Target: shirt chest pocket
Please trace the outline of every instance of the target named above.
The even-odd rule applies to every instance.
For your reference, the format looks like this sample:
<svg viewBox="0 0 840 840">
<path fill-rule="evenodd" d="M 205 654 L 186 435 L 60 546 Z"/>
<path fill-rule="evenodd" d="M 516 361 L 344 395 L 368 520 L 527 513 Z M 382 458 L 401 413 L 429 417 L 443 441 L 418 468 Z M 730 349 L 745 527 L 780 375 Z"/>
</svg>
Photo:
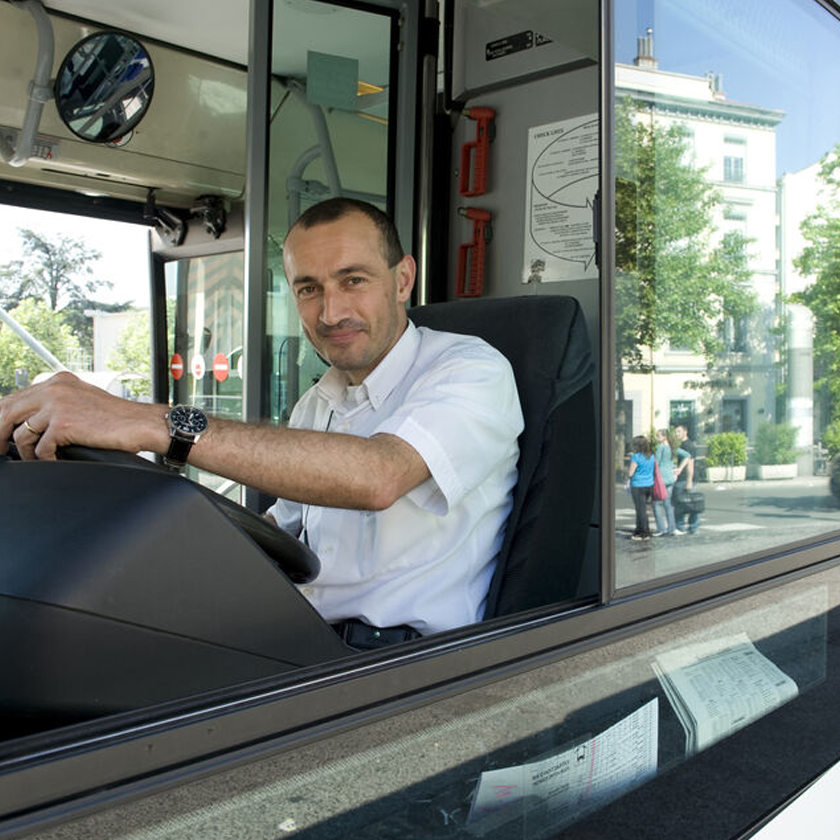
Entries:
<svg viewBox="0 0 840 840">
<path fill-rule="evenodd" d="M 376 537 L 376 516 L 371 512 L 311 507 L 307 520 L 307 530 L 310 535 L 310 545 L 321 561 L 321 572 L 316 580 L 319 585 L 337 585 L 354 584 L 371 578 L 376 572 L 377 564 L 375 555 Z"/>
</svg>

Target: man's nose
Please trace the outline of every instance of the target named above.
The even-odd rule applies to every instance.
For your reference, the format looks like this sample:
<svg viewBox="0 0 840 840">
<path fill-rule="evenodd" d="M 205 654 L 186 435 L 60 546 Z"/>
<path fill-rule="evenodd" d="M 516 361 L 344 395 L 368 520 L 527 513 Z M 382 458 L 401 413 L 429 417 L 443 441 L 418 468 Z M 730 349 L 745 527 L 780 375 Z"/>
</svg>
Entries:
<svg viewBox="0 0 840 840">
<path fill-rule="evenodd" d="M 339 288 L 327 287 L 323 290 L 320 318 L 321 322 L 327 325 L 333 325 L 338 323 L 346 317 L 348 313 L 345 297 Z"/>
</svg>

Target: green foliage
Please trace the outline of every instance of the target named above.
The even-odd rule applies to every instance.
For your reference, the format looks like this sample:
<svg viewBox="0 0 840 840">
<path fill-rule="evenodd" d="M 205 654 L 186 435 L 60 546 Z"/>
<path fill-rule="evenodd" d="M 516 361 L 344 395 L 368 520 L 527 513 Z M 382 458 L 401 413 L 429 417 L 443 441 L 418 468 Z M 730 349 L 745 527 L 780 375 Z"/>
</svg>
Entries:
<svg viewBox="0 0 840 840">
<path fill-rule="evenodd" d="M 828 452 L 829 457 L 832 458 L 840 454 L 840 419 L 836 419 L 824 430 L 822 441 Z"/>
<path fill-rule="evenodd" d="M 56 311 L 73 302 L 81 300 L 103 287 L 110 288 L 112 283 L 93 278 L 93 264 L 102 256 L 99 252 L 71 238 L 59 235 L 53 240 L 34 230 L 21 228 L 18 233 L 23 243 L 24 259 L 3 266 L 0 275 L 5 285 L 0 293 L 9 307 L 26 298 L 39 298 L 47 302 L 51 310 Z"/>
<path fill-rule="evenodd" d="M 61 361 L 65 361 L 71 355 L 79 350 L 79 343 L 64 320 L 62 314 L 51 311 L 45 302 L 27 298 L 11 313 L 15 320 L 20 324 L 48 350 Z M 15 389 L 15 369 L 26 369 L 30 383 L 38 373 L 50 370 L 49 365 L 24 343 L 22 339 L 5 324 L 0 323 L 0 394 L 7 394 Z"/>
<path fill-rule="evenodd" d="M 747 438 L 744 433 L 736 432 L 726 432 L 712 436 L 709 441 L 706 462 L 707 466 L 744 466 L 747 461 Z"/>
<path fill-rule="evenodd" d="M 115 347 L 107 361 L 107 368 L 116 372 L 127 372 L 139 375 L 141 379 L 126 381 L 125 386 L 133 399 L 151 398 L 151 359 L 150 320 L 149 313 L 145 311 L 138 311 L 133 313 L 119 336 Z"/>
<path fill-rule="evenodd" d="M 716 326 L 723 316 L 744 317 L 756 309 L 756 299 L 751 290 L 746 238 L 734 232 L 717 239 L 713 218 L 722 197 L 708 181 L 705 169 L 696 166 L 690 158 L 686 130 L 678 124 L 663 127 L 645 117 L 641 122 L 630 99 L 617 110 L 616 139 L 616 353 L 619 378 L 622 370 L 644 371 L 650 368 L 643 351 L 672 342 L 704 356 L 711 367 L 722 346 Z"/>
<path fill-rule="evenodd" d="M 92 321 L 84 314 L 86 310 L 123 311 L 128 304 L 105 304 L 97 302 L 92 296 L 96 292 L 113 286 L 112 282 L 94 278 L 94 265 L 102 254 L 83 243 L 61 235 L 48 239 L 45 235 L 30 229 L 17 229 L 22 242 L 24 257 L 0 266 L 0 305 L 10 311 L 26 300 L 41 300 L 53 311 L 61 311 L 67 324 L 79 340 L 81 348 L 90 355 L 93 350 Z"/>
<path fill-rule="evenodd" d="M 808 244 L 794 261 L 796 268 L 805 276 L 814 277 L 813 282 L 801 292 L 791 295 L 791 301 L 807 306 L 815 316 L 814 345 L 815 368 L 818 377 L 815 386 L 828 392 L 831 408 L 832 427 L 840 420 L 840 143 L 833 151 L 823 158 L 818 176 L 823 188 L 823 199 L 801 225 L 802 235 Z"/>
<path fill-rule="evenodd" d="M 797 427 L 784 423 L 776 424 L 767 422 L 759 425 L 754 444 L 755 457 L 758 463 L 764 465 L 790 464 L 796 461 L 798 451 L 795 445 L 797 432 Z"/>
<path fill-rule="evenodd" d="M 28 282 L 23 273 L 23 260 L 13 260 L 0 266 L 0 306 L 7 310 L 16 307 L 26 296 Z"/>
</svg>

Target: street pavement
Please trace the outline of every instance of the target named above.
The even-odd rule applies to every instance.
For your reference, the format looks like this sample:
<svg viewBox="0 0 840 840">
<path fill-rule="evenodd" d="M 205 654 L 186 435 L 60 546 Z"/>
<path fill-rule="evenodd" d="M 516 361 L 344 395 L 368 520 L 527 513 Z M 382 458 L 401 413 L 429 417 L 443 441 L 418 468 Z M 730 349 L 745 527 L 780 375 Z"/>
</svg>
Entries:
<svg viewBox="0 0 840 840">
<path fill-rule="evenodd" d="M 814 476 L 778 480 L 711 483 L 705 482 L 697 486 L 705 495 L 706 509 L 702 515 L 700 529 L 694 534 L 671 537 L 657 537 L 639 542 L 630 540 L 635 524 L 635 514 L 629 493 L 620 484 L 616 488 L 616 537 L 617 583 L 621 587 L 775 548 L 791 543 L 840 530 L 840 502 L 830 493 L 827 476 Z M 653 512 L 649 508 L 650 530 L 655 531 Z"/>
</svg>

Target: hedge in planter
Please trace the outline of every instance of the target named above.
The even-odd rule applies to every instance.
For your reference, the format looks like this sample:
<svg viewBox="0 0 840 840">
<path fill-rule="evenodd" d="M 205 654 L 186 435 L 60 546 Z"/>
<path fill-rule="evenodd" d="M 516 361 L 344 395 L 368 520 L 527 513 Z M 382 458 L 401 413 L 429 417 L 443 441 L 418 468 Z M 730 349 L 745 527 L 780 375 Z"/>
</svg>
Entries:
<svg viewBox="0 0 840 840">
<path fill-rule="evenodd" d="M 756 461 L 761 465 L 778 465 L 796 463 L 798 451 L 795 445 L 798 428 L 786 423 L 775 424 L 768 422 L 760 425 L 757 430 L 754 447 Z"/>
<path fill-rule="evenodd" d="M 705 461 L 708 467 L 719 467 L 742 466 L 747 463 L 747 439 L 745 434 L 740 432 L 727 432 L 715 435 L 710 438 Z"/>
</svg>

